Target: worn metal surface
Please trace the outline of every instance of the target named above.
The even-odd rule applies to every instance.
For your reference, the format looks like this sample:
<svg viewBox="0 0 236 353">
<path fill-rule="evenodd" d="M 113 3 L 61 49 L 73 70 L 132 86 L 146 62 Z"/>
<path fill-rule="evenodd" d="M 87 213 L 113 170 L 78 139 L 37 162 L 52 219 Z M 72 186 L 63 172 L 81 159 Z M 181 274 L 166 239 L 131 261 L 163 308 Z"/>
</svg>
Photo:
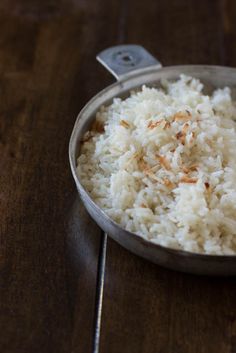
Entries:
<svg viewBox="0 0 236 353">
<path fill-rule="evenodd" d="M 190 273 L 209 275 L 225 275 L 227 276 L 236 274 L 236 256 L 218 256 L 199 254 L 194 254 L 190 252 L 170 249 L 150 242 L 133 233 L 126 231 L 108 217 L 92 200 L 81 184 L 76 169 L 76 158 L 78 157 L 80 141 L 84 133 L 89 127 L 95 116 L 95 113 L 100 106 L 108 103 L 114 97 L 127 95 L 129 90 L 137 88 L 144 84 L 153 85 L 158 85 L 159 79 L 176 79 L 182 73 L 201 79 L 209 91 L 217 87 L 231 86 L 233 97 L 235 93 L 236 81 L 236 69 L 225 67 L 192 65 L 190 66 L 185 66 L 160 67 L 154 68 L 151 65 L 149 71 L 147 68 L 138 70 L 133 72 L 131 77 L 122 73 L 121 79 L 116 83 L 105 89 L 92 99 L 81 112 L 78 116 L 70 141 L 69 153 L 71 169 L 79 192 L 86 208 L 92 217 L 97 223 L 108 235 L 130 251 L 153 262 L 168 268 Z"/>
</svg>

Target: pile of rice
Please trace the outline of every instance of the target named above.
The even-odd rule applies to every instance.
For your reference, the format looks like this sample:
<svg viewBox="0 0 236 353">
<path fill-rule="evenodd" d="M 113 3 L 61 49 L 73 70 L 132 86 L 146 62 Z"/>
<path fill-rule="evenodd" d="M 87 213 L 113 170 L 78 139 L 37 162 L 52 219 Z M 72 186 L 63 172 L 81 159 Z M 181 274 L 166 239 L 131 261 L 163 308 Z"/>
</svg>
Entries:
<svg viewBox="0 0 236 353">
<path fill-rule="evenodd" d="M 77 168 L 82 183 L 93 199 L 111 218 L 125 229 L 140 235 L 147 240 L 167 247 L 200 253 L 215 254 L 236 254 L 236 122 L 236 107 L 231 98 L 230 88 L 218 89 L 210 96 L 202 94 L 203 84 L 197 79 L 182 75 L 179 80 L 172 82 L 163 81 L 159 89 L 144 86 L 137 92 L 132 92 L 126 100 L 115 98 L 110 106 L 102 107 L 96 116 L 96 120 L 91 130 L 84 135 Z"/>
</svg>

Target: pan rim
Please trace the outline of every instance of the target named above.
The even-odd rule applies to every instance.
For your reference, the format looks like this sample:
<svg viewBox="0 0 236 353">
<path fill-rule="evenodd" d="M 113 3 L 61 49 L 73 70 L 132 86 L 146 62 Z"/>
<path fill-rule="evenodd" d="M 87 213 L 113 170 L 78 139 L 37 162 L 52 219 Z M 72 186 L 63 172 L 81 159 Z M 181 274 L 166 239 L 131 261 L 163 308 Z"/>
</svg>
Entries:
<svg viewBox="0 0 236 353">
<path fill-rule="evenodd" d="M 123 231 L 131 238 L 133 237 L 137 240 L 142 243 L 143 246 L 161 250 L 173 255 L 181 257 L 190 257 L 205 260 L 214 260 L 229 261 L 236 260 L 236 255 L 218 254 L 210 254 L 191 252 L 186 250 L 170 248 L 153 242 L 136 233 L 128 231 L 122 227 L 107 215 L 104 210 L 95 203 L 81 183 L 77 172 L 76 163 L 77 157 L 76 159 L 75 153 L 77 141 L 76 140 L 78 124 L 79 124 L 81 118 L 91 105 L 96 102 L 99 98 L 113 89 L 120 86 L 121 88 L 127 81 L 131 82 L 138 78 L 139 78 L 148 73 L 154 73 L 177 69 L 181 74 L 181 70 L 204 69 L 211 71 L 218 70 L 226 71 L 236 74 L 236 68 L 232 67 L 217 65 L 174 65 L 172 66 L 167 66 L 153 69 L 152 67 L 138 70 L 130 76 L 122 78 L 121 80 L 109 85 L 100 91 L 88 101 L 78 114 L 73 128 L 69 143 L 69 159 L 71 171 L 79 193 L 83 195 L 82 199 L 85 198 L 86 200 L 106 222 L 110 222 L 118 231 Z M 236 82 L 236 76 L 235 78 L 235 84 Z M 115 96 L 111 97 L 115 99 Z M 109 233 L 108 235 L 112 237 Z"/>
</svg>

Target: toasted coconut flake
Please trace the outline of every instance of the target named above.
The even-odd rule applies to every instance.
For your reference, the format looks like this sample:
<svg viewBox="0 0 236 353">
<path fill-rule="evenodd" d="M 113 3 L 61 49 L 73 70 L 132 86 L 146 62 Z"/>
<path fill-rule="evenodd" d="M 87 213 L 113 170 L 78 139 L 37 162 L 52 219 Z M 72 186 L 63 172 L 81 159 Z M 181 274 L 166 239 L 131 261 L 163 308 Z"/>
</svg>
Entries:
<svg viewBox="0 0 236 353">
<path fill-rule="evenodd" d="M 176 138 L 184 145 L 185 145 L 185 141 L 187 132 L 189 128 L 189 124 L 187 123 L 185 123 L 182 129 L 182 131 L 180 131 L 176 134 Z"/>
<path fill-rule="evenodd" d="M 182 130 L 183 134 L 186 134 L 189 128 L 189 124 L 187 123 L 185 123 Z"/>
<path fill-rule="evenodd" d="M 208 182 L 203 183 L 205 184 L 206 191 L 208 195 L 212 192 L 212 188 Z"/>
<path fill-rule="evenodd" d="M 196 178 L 190 178 L 186 176 L 184 176 L 180 178 L 180 182 L 182 183 L 186 183 L 193 184 L 197 183 L 198 179 Z"/>
<path fill-rule="evenodd" d="M 97 132 L 99 133 L 103 133 L 104 131 L 104 124 L 101 122 L 97 120 L 95 120 L 92 126 L 91 131 Z"/>
<path fill-rule="evenodd" d="M 177 122 L 182 122 L 189 121 L 191 118 L 191 114 L 189 115 L 188 113 L 184 112 L 177 112 L 175 115 L 174 113 L 173 120 Z"/>
<path fill-rule="evenodd" d="M 157 167 L 157 165 L 156 165 L 152 167 L 146 163 L 142 158 L 139 162 L 139 168 L 144 174 L 153 179 L 156 181 L 160 182 L 160 179 L 153 173 L 153 169 Z"/>
<path fill-rule="evenodd" d="M 143 208 L 147 208 L 147 204 L 146 206 L 143 202 L 140 206 Z"/>
<path fill-rule="evenodd" d="M 175 186 L 175 184 L 168 179 L 166 178 L 164 178 L 163 181 L 164 185 L 168 188 L 173 189 Z"/>
<path fill-rule="evenodd" d="M 126 128 L 130 128 L 130 124 L 126 121 L 125 120 L 121 120 L 120 122 L 120 126 L 121 125 Z"/>
<path fill-rule="evenodd" d="M 157 155 L 157 158 L 162 166 L 167 170 L 171 170 L 171 166 L 170 163 L 166 157 L 159 155 Z"/>
<path fill-rule="evenodd" d="M 183 136 L 183 135 L 182 131 L 180 131 L 176 134 L 176 138 L 179 139 Z"/>
<path fill-rule="evenodd" d="M 152 120 L 149 122 L 147 127 L 150 129 L 153 129 L 161 124 L 164 120 L 162 118 L 161 120 L 154 122 Z"/>
<path fill-rule="evenodd" d="M 185 134 L 181 131 L 179 131 L 176 135 L 176 137 L 179 141 L 180 139 L 180 141 L 184 146 L 185 144 L 185 138 L 186 134 Z"/>
<path fill-rule="evenodd" d="M 165 130 L 171 127 L 171 126 L 170 122 L 166 121 L 168 122 L 165 122 L 164 129 Z"/>
<path fill-rule="evenodd" d="M 174 153 L 176 149 L 174 148 L 173 148 L 169 151 L 172 153 Z"/>
<path fill-rule="evenodd" d="M 160 183 L 161 182 L 159 178 L 151 171 L 149 170 L 145 170 L 144 172 L 147 176 L 156 181 Z"/>
<path fill-rule="evenodd" d="M 183 166 L 182 169 L 183 172 L 187 174 L 190 172 L 189 168 L 188 168 L 185 166 Z"/>
<path fill-rule="evenodd" d="M 157 164 L 149 168 L 150 171 L 152 171 L 159 167 L 159 165 Z"/>
<path fill-rule="evenodd" d="M 196 165 L 192 165 L 189 167 L 190 171 L 197 171 L 198 169 L 198 165 L 194 164 Z"/>
<path fill-rule="evenodd" d="M 190 140 L 190 143 L 193 143 L 196 136 L 195 132 L 191 132 L 191 136 L 192 136 Z"/>
<path fill-rule="evenodd" d="M 147 126 L 148 128 L 152 128 L 153 123 L 152 119 L 151 121 L 149 121 Z"/>
<path fill-rule="evenodd" d="M 149 166 L 142 158 L 139 162 L 139 167 L 141 171 L 145 171 L 149 170 L 150 167 Z"/>
<path fill-rule="evenodd" d="M 194 171 L 197 171 L 198 169 L 197 170 L 198 166 L 196 165 L 191 165 L 193 166 L 190 166 L 186 167 L 188 166 L 183 166 L 182 168 L 183 172 L 187 174 Z"/>
<path fill-rule="evenodd" d="M 150 170 L 150 169 L 146 164 L 146 168 L 145 166 L 143 170 L 142 168 L 143 173 L 147 176 L 156 181 L 160 182 L 160 179 L 154 174 L 152 170 Z"/>
</svg>

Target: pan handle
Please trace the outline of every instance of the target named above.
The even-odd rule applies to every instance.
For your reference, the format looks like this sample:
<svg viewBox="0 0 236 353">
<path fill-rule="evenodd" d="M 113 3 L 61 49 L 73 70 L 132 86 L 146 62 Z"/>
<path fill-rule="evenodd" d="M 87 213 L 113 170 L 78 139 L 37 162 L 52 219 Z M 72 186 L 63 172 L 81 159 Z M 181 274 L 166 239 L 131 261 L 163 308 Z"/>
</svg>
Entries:
<svg viewBox="0 0 236 353">
<path fill-rule="evenodd" d="M 150 69 L 150 67 L 157 69 L 162 67 L 161 63 L 156 59 L 146 50 L 142 46 L 136 45 L 119 45 L 106 49 L 98 54 L 96 58 L 105 68 L 113 74 L 118 81 L 120 81 L 128 77 L 132 76 Z"/>
</svg>

